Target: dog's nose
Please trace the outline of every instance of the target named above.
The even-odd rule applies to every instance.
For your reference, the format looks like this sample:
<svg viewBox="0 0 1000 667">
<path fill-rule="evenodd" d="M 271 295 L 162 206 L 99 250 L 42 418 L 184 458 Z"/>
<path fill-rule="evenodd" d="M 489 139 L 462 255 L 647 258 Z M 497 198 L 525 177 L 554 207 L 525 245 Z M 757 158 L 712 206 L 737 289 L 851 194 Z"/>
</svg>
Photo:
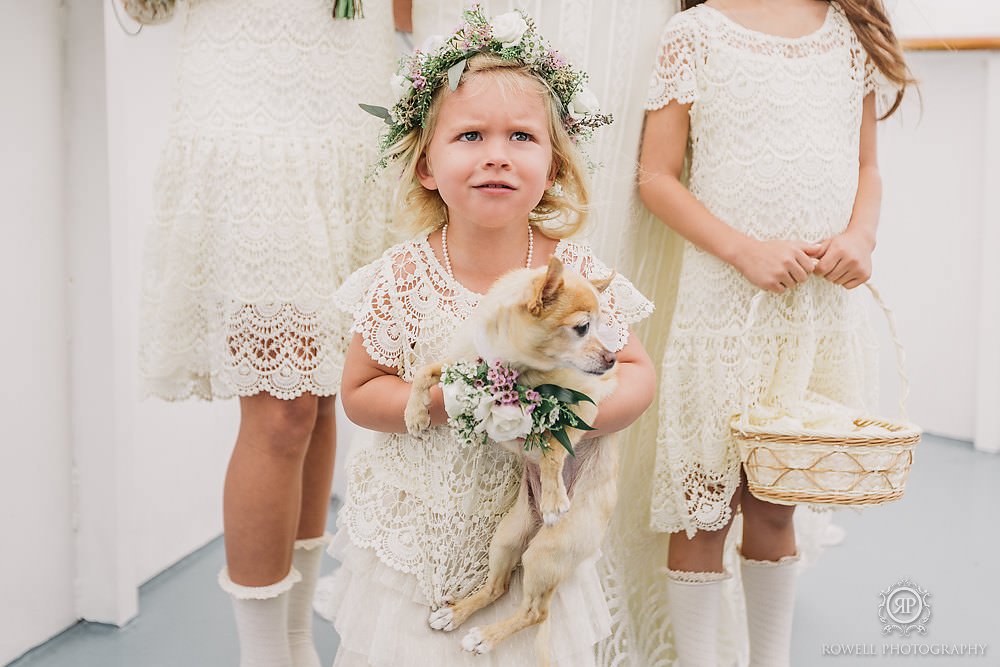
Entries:
<svg viewBox="0 0 1000 667">
<path fill-rule="evenodd" d="M 601 354 L 601 358 L 605 365 L 609 368 L 615 364 L 617 358 L 615 353 L 608 350 L 604 350 Z"/>
</svg>

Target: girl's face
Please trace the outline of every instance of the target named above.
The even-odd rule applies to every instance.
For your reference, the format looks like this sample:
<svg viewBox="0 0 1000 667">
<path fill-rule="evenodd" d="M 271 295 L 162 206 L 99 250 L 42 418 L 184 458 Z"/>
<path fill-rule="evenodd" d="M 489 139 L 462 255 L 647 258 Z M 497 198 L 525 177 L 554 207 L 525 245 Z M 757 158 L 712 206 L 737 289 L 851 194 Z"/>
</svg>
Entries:
<svg viewBox="0 0 1000 667">
<path fill-rule="evenodd" d="M 434 133 L 425 153 L 417 165 L 417 175 L 424 188 L 438 191 L 447 206 L 450 222 L 470 222 L 489 227 L 526 224 L 529 214 L 552 184 L 555 171 L 548 121 L 547 100 L 529 84 L 503 87 L 496 77 L 487 73 L 470 78 L 454 92 L 447 91 L 440 107 Z"/>
</svg>

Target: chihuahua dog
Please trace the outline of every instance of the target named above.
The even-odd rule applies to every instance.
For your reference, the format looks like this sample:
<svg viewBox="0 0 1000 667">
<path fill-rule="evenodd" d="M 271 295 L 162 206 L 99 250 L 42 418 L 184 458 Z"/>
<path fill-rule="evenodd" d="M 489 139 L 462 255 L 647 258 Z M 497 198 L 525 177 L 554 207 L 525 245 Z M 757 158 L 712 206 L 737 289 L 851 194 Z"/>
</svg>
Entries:
<svg viewBox="0 0 1000 667">
<path fill-rule="evenodd" d="M 483 654 L 514 633 L 541 622 L 535 649 L 540 665 L 549 665 L 547 621 L 551 600 L 557 586 L 601 546 L 615 503 L 618 453 L 613 435 L 581 444 L 582 430 L 566 429 L 578 461 L 571 503 L 562 471 L 569 452 L 551 435 L 547 447 L 526 451 L 519 440 L 497 444 L 526 458 L 516 503 L 500 523 L 490 543 L 488 579 L 476 593 L 432 611 L 428 622 L 434 630 L 453 631 L 472 615 L 506 593 L 513 570 L 520 560 L 523 567 L 523 599 L 517 612 L 506 620 L 481 628 L 472 628 L 461 642 L 465 650 Z M 520 382 L 529 386 L 554 384 L 581 392 L 595 401 L 570 407 L 587 424 L 593 424 L 599 402 L 611 394 L 616 386 L 616 355 L 603 344 L 596 333 L 600 323 L 599 293 L 605 290 L 614 276 L 591 282 L 553 257 L 545 269 L 519 269 L 500 278 L 483 298 L 476 311 L 452 343 L 452 360 L 480 358 L 505 361 L 520 372 Z M 430 426 L 430 389 L 438 383 L 444 362 L 423 367 L 415 375 L 404 417 L 409 432 L 416 434 Z M 540 492 L 528 481 L 532 470 L 538 470 Z M 537 515 L 531 496 L 537 495 Z"/>
</svg>

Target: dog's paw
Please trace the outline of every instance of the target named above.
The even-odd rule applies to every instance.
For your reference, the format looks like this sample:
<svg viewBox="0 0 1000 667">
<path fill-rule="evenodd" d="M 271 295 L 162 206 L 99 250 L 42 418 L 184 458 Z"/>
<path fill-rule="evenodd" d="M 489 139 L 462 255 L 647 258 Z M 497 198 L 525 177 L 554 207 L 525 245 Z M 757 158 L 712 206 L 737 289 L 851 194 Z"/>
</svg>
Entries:
<svg viewBox="0 0 1000 667">
<path fill-rule="evenodd" d="M 449 606 L 444 606 L 432 611 L 429 617 L 428 622 L 432 629 L 448 632 L 455 630 L 457 627 L 454 623 L 454 616 L 453 607 Z"/>
<path fill-rule="evenodd" d="M 493 647 L 491 643 L 485 639 L 479 627 L 474 627 L 462 638 L 462 648 L 466 651 L 478 654 L 484 654 L 490 651 Z"/>
<path fill-rule="evenodd" d="M 404 414 L 404 421 L 408 431 L 412 435 L 416 435 L 425 430 L 430 426 L 430 413 L 427 407 L 419 400 L 411 400 L 407 404 Z"/>
<path fill-rule="evenodd" d="M 543 509 L 542 514 L 543 521 L 546 526 L 552 526 L 558 523 L 569 510 L 571 505 L 569 497 L 564 495 L 561 499 L 553 503 L 554 507 Z"/>
</svg>

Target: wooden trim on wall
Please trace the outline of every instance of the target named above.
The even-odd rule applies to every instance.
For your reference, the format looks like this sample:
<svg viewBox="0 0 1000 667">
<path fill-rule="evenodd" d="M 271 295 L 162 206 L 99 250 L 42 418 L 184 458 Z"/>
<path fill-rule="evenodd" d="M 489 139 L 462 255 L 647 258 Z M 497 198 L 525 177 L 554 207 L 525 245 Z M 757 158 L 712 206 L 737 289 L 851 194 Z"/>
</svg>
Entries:
<svg viewBox="0 0 1000 667">
<path fill-rule="evenodd" d="M 979 50 L 1000 50 L 1000 37 L 924 37 L 922 38 L 905 38 L 900 40 L 904 49 L 914 51 L 956 51 Z"/>
</svg>

